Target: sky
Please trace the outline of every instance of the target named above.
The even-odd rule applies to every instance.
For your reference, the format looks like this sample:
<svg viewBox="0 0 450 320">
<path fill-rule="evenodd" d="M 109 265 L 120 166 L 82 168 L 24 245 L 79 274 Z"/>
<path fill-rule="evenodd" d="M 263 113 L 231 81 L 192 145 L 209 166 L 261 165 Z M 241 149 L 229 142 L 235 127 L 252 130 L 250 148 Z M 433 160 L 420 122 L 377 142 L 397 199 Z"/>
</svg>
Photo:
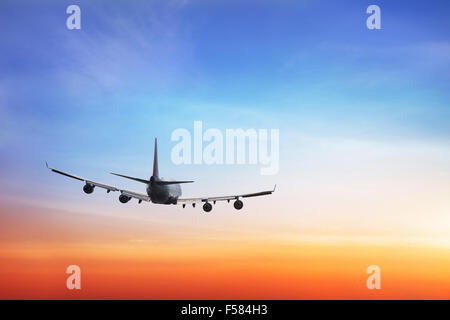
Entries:
<svg viewBox="0 0 450 320">
<path fill-rule="evenodd" d="M 190 298 L 331 299 L 435 299 L 450 299 L 450 52 L 450 22 L 444 14 L 449 8 L 448 1 L 256 1 L 157 0 L 144 1 L 0 1 L 0 298 L 75 299 L 79 298 L 186 299 Z M 279 173 L 261 176 L 259 165 L 175 165 L 171 160 L 171 133 L 181 127 L 193 132 L 194 121 L 202 121 L 204 129 L 278 129 L 280 133 Z M 152 169 L 154 137 L 159 141 L 159 170 L 162 176 L 196 182 L 183 187 L 183 196 L 209 196 L 250 192 L 278 187 L 272 196 L 244 200 L 244 207 L 239 213 L 228 203 L 218 203 L 207 216 L 198 208 L 118 202 L 118 195 L 97 190 L 91 195 L 84 195 L 81 182 L 50 173 L 45 164 L 89 178 L 144 193 L 144 185 L 109 175 L 110 171 L 149 179 Z M 82 271 L 82 290 L 68 291 L 65 286 L 67 265 L 78 264 Z M 81 8 L 81 30 L 66 29 L 66 8 L 74 3 Z M 380 265 L 382 290 L 366 289 L 366 267 Z M 368 30 L 366 8 L 373 3 L 381 8 L 381 30 Z"/>
</svg>

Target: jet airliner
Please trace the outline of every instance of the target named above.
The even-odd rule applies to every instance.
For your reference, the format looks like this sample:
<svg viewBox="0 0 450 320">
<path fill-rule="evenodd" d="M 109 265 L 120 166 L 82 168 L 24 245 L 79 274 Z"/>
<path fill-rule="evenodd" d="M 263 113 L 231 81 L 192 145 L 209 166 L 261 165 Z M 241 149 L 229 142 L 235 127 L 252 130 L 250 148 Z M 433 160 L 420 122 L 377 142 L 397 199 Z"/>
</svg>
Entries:
<svg viewBox="0 0 450 320">
<path fill-rule="evenodd" d="M 191 183 L 194 181 L 176 181 L 168 179 L 159 178 L 157 147 L 157 139 L 155 138 L 154 154 L 153 169 L 153 173 L 150 179 L 142 179 L 115 173 L 110 174 L 136 181 L 146 185 L 146 194 L 139 193 L 115 187 L 84 178 L 65 172 L 49 167 L 46 161 L 46 167 L 56 173 L 75 179 L 79 180 L 84 182 L 83 191 L 88 194 L 92 193 L 95 187 L 106 189 L 107 193 L 112 192 L 119 192 L 119 202 L 126 203 L 133 198 L 137 199 L 139 204 L 143 201 L 150 202 L 157 204 L 181 204 L 184 209 L 188 203 L 195 207 L 196 203 L 203 203 L 203 211 L 210 212 L 213 208 L 212 204 L 216 204 L 217 201 L 225 201 L 229 202 L 234 199 L 234 208 L 238 210 L 243 208 L 242 198 L 261 196 L 272 194 L 275 190 L 276 186 L 272 190 L 236 195 L 210 197 L 188 198 L 180 198 L 182 194 L 180 184 Z"/>
</svg>

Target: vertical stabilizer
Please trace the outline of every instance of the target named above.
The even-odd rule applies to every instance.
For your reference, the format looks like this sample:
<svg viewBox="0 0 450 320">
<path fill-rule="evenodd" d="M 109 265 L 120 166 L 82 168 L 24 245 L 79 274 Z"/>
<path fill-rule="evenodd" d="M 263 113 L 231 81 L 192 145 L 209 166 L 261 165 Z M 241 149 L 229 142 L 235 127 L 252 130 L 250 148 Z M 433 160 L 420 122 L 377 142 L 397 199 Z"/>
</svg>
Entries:
<svg viewBox="0 0 450 320">
<path fill-rule="evenodd" d="M 155 138 L 154 156 L 153 169 L 153 177 L 159 177 L 158 163 L 157 148 L 157 138 Z"/>
</svg>

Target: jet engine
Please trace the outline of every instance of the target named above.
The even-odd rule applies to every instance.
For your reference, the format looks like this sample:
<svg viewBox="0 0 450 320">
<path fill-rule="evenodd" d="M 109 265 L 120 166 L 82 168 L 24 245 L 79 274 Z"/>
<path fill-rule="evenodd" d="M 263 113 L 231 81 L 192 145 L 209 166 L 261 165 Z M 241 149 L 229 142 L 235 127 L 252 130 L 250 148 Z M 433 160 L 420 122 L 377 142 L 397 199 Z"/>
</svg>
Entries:
<svg viewBox="0 0 450 320">
<path fill-rule="evenodd" d="M 243 202 L 240 200 L 236 200 L 234 203 L 234 208 L 237 210 L 239 210 L 243 208 Z"/>
<path fill-rule="evenodd" d="M 83 188 L 83 191 L 87 194 L 91 194 L 94 190 L 94 185 L 93 185 L 86 183 Z"/>
<path fill-rule="evenodd" d="M 203 210 L 206 212 L 210 212 L 212 210 L 212 206 L 209 202 L 205 202 L 205 204 L 203 206 Z"/>
<path fill-rule="evenodd" d="M 126 203 L 131 200 L 131 197 L 127 196 L 123 194 L 122 193 L 119 197 L 119 201 L 122 203 Z"/>
</svg>

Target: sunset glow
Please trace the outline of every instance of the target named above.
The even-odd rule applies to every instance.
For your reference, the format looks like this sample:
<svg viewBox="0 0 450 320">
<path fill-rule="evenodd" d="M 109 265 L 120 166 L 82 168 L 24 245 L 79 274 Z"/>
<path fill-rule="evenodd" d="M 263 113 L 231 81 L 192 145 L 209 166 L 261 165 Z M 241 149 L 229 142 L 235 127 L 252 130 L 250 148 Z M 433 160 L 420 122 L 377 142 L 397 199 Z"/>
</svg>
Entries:
<svg viewBox="0 0 450 320">
<path fill-rule="evenodd" d="M 377 1 L 382 11 L 382 27 L 378 31 L 366 28 L 368 2 L 314 1 L 223 1 L 180 0 L 154 1 L 76 1 L 81 9 L 81 30 L 66 29 L 68 1 L 4 1 L 0 3 L 0 246 L 0 299 L 450 299 L 450 19 L 442 12 L 448 12 L 449 2 Z M 171 152 L 175 144 L 170 135 L 180 128 L 192 133 L 195 123 L 224 134 L 227 129 L 262 129 L 279 133 L 279 163 L 265 176 L 259 162 L 240 164 L 174 163 Z M 234 210 L 232 203 L 218 202 L 208 215 L 198 206 L 161 205 L 136 201 L 120 204 L 117 193 L 98 188 L 89 196 L 82 191 L 83 183 L 51 172 L 44 164 L 98 181 L 145 194 L 145 184 L 110 175 L 111 171 L 148 180 L 152 174 L 153 140 L 158 137 L 159 169 L 161 176 L 196 182 L 182 185 L 184 198 L 248 193 L 277 187 L 275 194 L 245 199 L 243 210 Z M 81 290 L 66 289 L 66 268 L 71 264 L 81 267 Z M 368 290 L 366 268 L 371 265 L 380 266 L 381 290 Z"/>
</svg>

